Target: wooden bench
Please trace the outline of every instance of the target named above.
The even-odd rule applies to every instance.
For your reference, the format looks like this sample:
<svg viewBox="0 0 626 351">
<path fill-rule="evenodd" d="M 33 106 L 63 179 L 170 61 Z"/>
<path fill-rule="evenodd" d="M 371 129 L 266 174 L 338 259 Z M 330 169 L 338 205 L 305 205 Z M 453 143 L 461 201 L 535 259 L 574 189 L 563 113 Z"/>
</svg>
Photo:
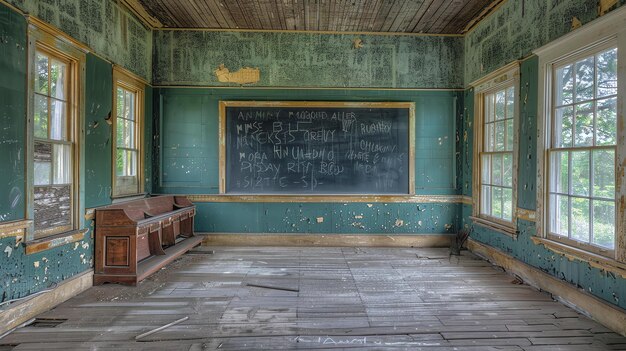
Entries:
<svg viewBox="0 0 626 351">
<path fill-rule="evenodd" d="M 194 235 L 194 228 L 193 221 L 195 214 L 195 206 L 185 196 L 159 196 L 98 208 L 95 212 L 95 262 L 94 285 L 99 285 L 107 282 L 134 285 L 192 248 L 200 244 L 202 238 Z"/>
</svg>

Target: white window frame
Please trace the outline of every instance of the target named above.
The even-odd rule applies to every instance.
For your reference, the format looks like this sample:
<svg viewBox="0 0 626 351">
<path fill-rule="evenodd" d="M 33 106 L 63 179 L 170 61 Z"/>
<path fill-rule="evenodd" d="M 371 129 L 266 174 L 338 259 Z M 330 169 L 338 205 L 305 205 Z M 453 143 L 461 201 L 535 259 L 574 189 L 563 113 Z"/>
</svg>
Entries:
<svg viewBox="0 0 626 351">
<path fill-rule="evenodd" d="M 624 208 L 626 204 L 626 179 L 618 176 L 626 170 L 626 132 L 618 126 L 625 125 L 626 117 L 626 8 L 620 8 L 570 33 L 547 45 L 534 51 L 539 60 L 538 144 L 537 149 L 538 166 L 537 183 L 537 204 L 536 221 L 537 237 L 557 241 L 565 247 L 570 247 L 575 250 L 581 250 L 609 258 L 621 262 L 626 262 L 626 214 Z M 550 235 L 549 222 L 548 194 L 549 170 L 548 150 L 550 146 L 552 129 L 552 90 L 553 68 L 560 63 L 571 61 L 582 58 L 585 54 L 590 55 L 595 51 L 599 51 L 603 48 L 608 48 L 610 43 L 618 47 L 618 66 L 617 121 L 618 129 L 616 153 L 616 207 L 615 250 L 603 249 L 589 244 L 567 240 L 560 240 Z"/>
<path fill-rule="evenodd" d="M 519 131 L 519 62 L 515 61 L 503 67 L 483 78 L 470 84 L 474 89 L 474 131 L 473 154 L 472 197 L 473 210 L 472 217 L 473 222 L 509 236 L 516 237 L 517 207 L 517 186 Z M 484 148 L 485 107 L 484 102 L 485 96 L 509 87 L 515 87 L 515 106 L 513 120 L 513 147 L 512 154 L 513 158 L 512 181 L 512 206 L 511 221 L 500 219 L 487 215 L 481 214 L 482 202 L 482 162 L 481 158 Z"/>
</svg>

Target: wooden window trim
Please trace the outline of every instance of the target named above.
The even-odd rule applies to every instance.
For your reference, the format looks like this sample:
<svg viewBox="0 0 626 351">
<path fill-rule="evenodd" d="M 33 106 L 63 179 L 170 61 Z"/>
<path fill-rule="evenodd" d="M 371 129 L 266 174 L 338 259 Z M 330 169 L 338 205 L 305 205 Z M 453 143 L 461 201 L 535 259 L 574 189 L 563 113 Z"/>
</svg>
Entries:
<svg viewBox="0 0 626 351">
<path fill-rule="evenodd" d="M 537 181 L 537 207 L 536 226 L 538 239 L 553 243 L 557 243 L 562 247 L 585 252 L 581 260 L 592 263 L 587 255 L 597 255 L 620 263 L 626 263 L 626 180 L 623 175 L 625 170 L 624 161 L 626 157 L 626 132 L 622 126 L 626 121 L 626 104 L 624 100 L 626 93 L 626 36 L 626 8 L 620 8 L 534 51 L 539 59 L 539 81 L 538 124 L 539 133 L 537 149 L 538 166 Z M 570 241 L 558 236 L 550 235 L 548 218 L 549 212 L 548 192 L 550 179 L 549 152 L 552 148 L 552 117 L 553 102 L 552 85 L 554 68 L 580 59 L 598 52 L 611 46 L 618 48 L 618 85 L 617 102 L 618 130 L 616 150 L 616 205 L 615 250 L 606 249 L 590 244 Z"/>
<path fill-rule="evenodd" d="M 112 168 L 111 172 L 112 182 L 112 199 L 117 199 L 141 196 L 145 195 L 144 190 L 145 186 L 144 171 L 144 109 L 145 83 L 130 72 L 118 66 L 114 66 L 113 73 L 113 93 L 112 118 Z M 137 192 L 131 193 L 119 193 L 117 187 L 117 181 L 116 162 L 118 146 L 117 145 L 117 88 L 119 87 L 134 93 L 136 98 L 135 105 L 135 141 L 137 148 L 131 150 L 136 150 L 137 154 L 137 168 L 136 175 L 138 184 L 138 188 Z M 134 176 L 129 177 L 134 179 Z"/>
<path fill-rule="evenodd" d="M 29 21 L 28 38 L 28 77 L 27 132 L 26 143 L 27 147 L 26 158 L 26 217 L 29 222 L 29 226 L 25 234 L 25 241 L 30 243 L 60 236 L 66 236 L 81 230 L 84 225 L 84 219 L 80 215 L 83 204 L 83 190 L 84 174 L 80 168 L 83 163 L 82 147 L 84 143 L 84 138 L 82 134 L 84 109 L 84 77 L 86 58 L 86 53 L 83 49 L 68 42 L 62 34 L 51 27 L 43 25 L 36 21 Z M 60 144 L 72 144 L 71 157 L 72 166 L 71 173 L 71 225 L 53 230 L 43 230 L 35 231 L 34 220 L 34 144 L 36 140 Z M 34 78 L 35 56 L 38 51 L 50 56 L 55 59 L 68 64 L 67 113 L 67 120 L 66 141 L 34 138 L 34 121 L 32 117 L 34 112 L 34 97 L 35 93 Z"/>
<path fill-rule="evenodd" d="M 474 134 L 473 153 L 472 188 L 472 216 L 470 217 L 475 224 L 485 227 L 516 239 L 517 235 L 516 223 L 517 219 L 517 189 L 519 126 L 519 61 L 514 61 L 483 78 L 470 84 L 474 89 L 475 96 L 474 121 L 475 130 Z M 481 155 L 484 148 L 484 99 L 486 95 L 511 86 L 515 88 L 515 104 L 513 128 L 514 132 L 513 138 L 512 203 L 512 218 L 510 222 L 490 216 L 481 213 L 481 190 L 482 168 Z"/>
</svg>

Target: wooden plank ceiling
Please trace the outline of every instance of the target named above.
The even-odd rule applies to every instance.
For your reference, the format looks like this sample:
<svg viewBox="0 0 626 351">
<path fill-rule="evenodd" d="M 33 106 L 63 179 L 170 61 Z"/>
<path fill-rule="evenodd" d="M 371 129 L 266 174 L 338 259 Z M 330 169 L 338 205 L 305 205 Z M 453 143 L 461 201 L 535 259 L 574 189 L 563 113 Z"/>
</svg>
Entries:
<svg viewBox="0 0 626 351">
<path fill-rule="evenodd" d="M 178 28 L 242 29 L 265 30 L 298 30 L 348 32 L 391 32 L 445 34 L 461 34 L 473 20 L 484 15 L 484 10 L 494 4 L 494 0 L 139 0 L 149 13 L 160 21 L 165 27 Z"/>
</svg>

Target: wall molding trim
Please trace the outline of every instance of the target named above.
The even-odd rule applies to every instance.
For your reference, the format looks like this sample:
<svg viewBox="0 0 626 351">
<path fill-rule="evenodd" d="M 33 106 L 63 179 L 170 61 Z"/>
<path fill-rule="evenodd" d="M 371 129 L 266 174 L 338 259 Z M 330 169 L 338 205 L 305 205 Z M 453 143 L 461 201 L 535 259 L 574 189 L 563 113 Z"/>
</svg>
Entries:
<svg viewBox="0 0 626 351">
<path fill-rule="evenodd" d="M 49 310 L 93 286 L 93 270 L 88 270 L 64 281 L 59 283 L 56 288 L 49 291 L 24 300 L 0 312 L 0 335 L 1 335 L 13 329 L 34 318 L 38 315 Z"/>
<path fill-rule="evenodd" d="M 456 234 L 393 234 L 389 235 L 381 234 L 274 234 L 262 233 L 258 234 L 240 233 L 200 233 L 203 237 L 202 246 L 275 246 L 318 247 L 353 247 L 357 246 L 362 247 L 449 247 L 451 243 L 455 240 Z"/>
<path fill-rule="evenodd" d="M 17 242 L 21 242 L 24 238 L 26 234 L 26 230 L 29 228 L 32 223 L 32 220 L 17 220 L 19 221 L 4 222 L 0 223 L 0 239 L 8 237 L 15 237 Z"/>
<path fill-rule="evenodd" d="M 472 239 L 468 239 L 468 247 L 470 251 L 505 269 L 507 271 L 517 275 L 530 285 L 539 289 L 544 290 L 552 294 L 555 298 L 576 309 L 605 326 L 621 334 L 626 336 L 626 311 L 616 306 L 614 306 L 562 280 L 556 278 L 501 251 Z"/>
<path fill-rule="evenodd" d="M 464 203 L 464 197 L 460 195 L 382 195 L 352 196 L 354 195 L 239 195 L 217 194 L 190 194 L 180 196 L 185 196 L 191 201 L 195 203 L 211 202 L 224 203 L 252 202 L 275 203 L 295 202 L 304 203 L 402 203 L 453 203 L 457 204 Z"/>
</svg>

